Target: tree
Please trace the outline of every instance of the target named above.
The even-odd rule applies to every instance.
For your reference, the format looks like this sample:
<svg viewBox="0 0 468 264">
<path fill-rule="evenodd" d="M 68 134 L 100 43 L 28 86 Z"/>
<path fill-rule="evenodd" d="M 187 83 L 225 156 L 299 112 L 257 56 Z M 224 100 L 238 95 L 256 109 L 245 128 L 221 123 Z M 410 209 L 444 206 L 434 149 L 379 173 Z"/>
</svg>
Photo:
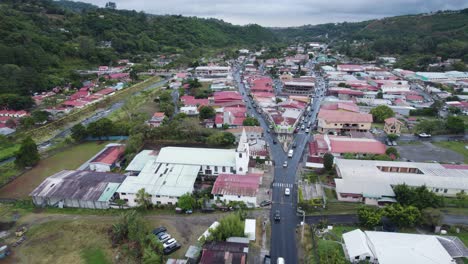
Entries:
<svg viewBox="0 0 468 264">
<path fill-rule="evenodd" d="M 429 207 L 437 208 L 443 205 L 443 198 L 430 191 L 424 185 L 416 188 L 411 188 L 405 184 L 401 184 L 397 185 L 393 188 L 397 200 L 401 205 L 406 206 L 412 205 L 420 209 L 428 208 Z"/>
<path fill-rule="evenodd" d="M 324 158 L 324 160 L 323 164 L 325 169 L 327 170 L 331 170 L 333 168 L 334 160 L 334 156 L 332 154 L 328 153 L 326 153 L 323 158 Z"/>
<path fill-rule="evenodd" d="M 218 132 L 211 135 L 207 138 L 207 142 L 209 145 L 220 146 L 229 146 L 233 145 L 236 139 L 234 135 L 232 133 L 228 132 Z"/>
<path fill-rule="evenodd" d="M 132 69 L 129 74 L 130 77 L 132 81 L 138 81 L 139 77 L 135 69 Z"/>
<path fill-rule="evenodd" d="M 383 93 L 380 91 L 379 91 L 376 96 L 377 99 L 383 99 Z"/>
<path fill-rule="evenodd" d="M 85 139 L 88 135 L 86 127 L 85 127 L 80 123 L 72 127 L 71 132 L 71 136 L 76 142 L 80 142 Z"/>
<path fill-rule="evenodd" d="M 426 208 L 421 211 L 421 216 L 422 224 L 432 227 L 438 226 L 441 224 L 442 216 L 440 210 L 433 208 Z"/>
<path fill-rule="evenodd" d="M 390 219 L 393 223 L 400 227 L 411 227 L 415 225 L 420 221 L 421 215 L 419 209 L 413 206 L 403 206 L 399 204 L 392 204 L 384 208 L 384 215 Z"/>
<path fill-rule="evenodd" d="M 465 192 L 464 189 L 456 194 L 456 203 L 458 207 L 467 207 L 468 203 L 468 196 Z"/>
<path fill-rule="evenodd" d="M 110 136 L 114 130 L 114 125 L 112 121 L 110 119 L 106 118 L 102 118 L 97 121 L 90 123 L 87 128 L 87 133 L 92 136 L 100 139 L 101 137 Z"/>
<path fill-rule="evenodd" d="M 378 208 L 371 207 L 367 206 L 360 206 L 357 211 L 358 218 L 361 225 L 367 228 L 372 228 L 380 224 L 381 222 L 382 213 L 380 209 Z"/>
<path fill-rule="evenodd" d="M 385 153 L 387 154 L 385 155 L 392 156 L 392 155 L 396 158 L 400 157 L 399 156 L 398 150 L 394 147 L 391 147 L 387 148 Z"/>
<path fill-rule="evenodd" d="M 213 107 L 209 106 L 201 106 L 199 112 L 199 116 L 200 120 L 209 119 L 213 119 L 211 118 L 215 117 L 216 113 Z"/>
<path fill-rule="evenodd" d="M 49 120 L 50 113 L 46 111 L 35 111 L 33 112 L 32 113 L 32 117 L 35 123 L 43 123 Z"/>
<path fill-rule="evenodd" d="M 196 203 L 196 202 L 192 195 L 188 193 L 185 194 L 179 197 L 177 204 L 178 207 L 184 210 L 191 210 L 195 207 Z"/>
<path fill-rule="evenodd" d="M 390 141 L 394 141 L 398 139 L 399 136 L 395 134 L 388 134 L 387 137 Z"/>
<path fill-rule="evenodd" d="M 210 229 L 210 236 L 206 239 L 209 241 L 225 241 L 229 237 L 245 237 L 244 228 L 244 222 L 241 217 L 240 213 L 235 213 L 227 216 L 223 218 L 219 221 L 219 226 L 214 229 Z"/>
<path fill-rule="evenodd" d="M 370 114 L 372 114 L 373 118 L 375 122 L 382 122 L 386 119 L 394 116 L 395 114 L 391 108 L 385 105 L 381 105 L 371 109 Z"/>
<path fill-rule="evenodd" d="M 448 130 L 453 133 L 463 133 L 465 129 L 464 124 L 464 120 L 459 117 L 453 116 L 449 116 L 446 124 Z"/>
<path fill-rule="evenodd" d="M 254 117 L 247 117 L 243 122 L 243 126 L 259 126 L 260 124 L 260 122 Z"/>
<path fill-rule="evenodd" d="M 275 100 L 277 104 L 282 102 L 284 101 L 280 98 L 276 97 Z"/>
<path fill-rule="evenodd" d="M 16 154 L 16 158 L 15 163 L 18 167 L 31 167 L 35 165 L 39 162 L 40 158 L 40 156 L 36 144 L 31 137 L 27 137 L 22 141 L 21 146 L 19 150 Z"/>
<path fill-rule="evenodd" d="M 152 206 L 151 200 L 151 196 L 150 194 L 146 192 L 144 188 L 142 188 L 137 192 L 135 202 L 142 208 L 147 209 Z"/>
<path fill-rule="evenodd" d="M 19 124 L 20 122 L 20 127 L 21 129 L 26 130 L 33 128 L 35 124 L 35 122 L 33 118 L 29 116 L 24 116 L 26 117 L 21 118 Z"/>
</svg>

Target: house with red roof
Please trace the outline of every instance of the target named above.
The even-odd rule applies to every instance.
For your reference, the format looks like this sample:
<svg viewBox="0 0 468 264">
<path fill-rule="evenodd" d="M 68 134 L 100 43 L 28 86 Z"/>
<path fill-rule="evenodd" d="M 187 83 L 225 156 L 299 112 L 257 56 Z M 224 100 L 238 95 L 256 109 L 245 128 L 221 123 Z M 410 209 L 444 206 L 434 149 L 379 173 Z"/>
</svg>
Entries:
<svg viewBox="0 0 468 264">
<path fill-rule="evenodd" d="M 269 77 L 259 77 L 261 78 L 256 78 L 250 81 L 250 91 L 253 92 L 272 92 L 274 91 L 273 86 L 273 82 L 271 78 Z"/>
<path fill-rule="evenodd" d="M 100 172 L 108 172 L 117 166 L 118 166 L 118 162 L 123 155 L 125 149 L 125 145 L 121 144 L 108 144 L 105 148 L 92 158 L 89 162 L 89 170 Z"/>
<path fill-rule="evenodd" d="M 377 140 L 368 138 L 354 138 L 346 136 L 337 136 L 324 134 L 315 134 L 312 140 L 309 144 L 309 157 L 323 157 L 325 153 L 329 153 L 337 157 L 342 156 L 347 153 L 351 153 L 360 156 L 365 156 L 370 154 L 377 155 L 385 154 L 386 148 L 384 144 Z"/>
<path fill-rule="evenodd" d="M 94 95 L 97 95 L 106 96 L 115 94 L 115 90 L 112 88 L 105 88 L 95 93 Z"/>
<path fill-rule="evenodd" d="M 218 91 L 213 94 L 214 102 L 214 104 L 219 104 L 235 102 L 242 102 L 243 100 L 243 98 L 241 94 L 237 91 Z"/>
<path fill-rule="evenodd" d="M 113 80 L 117 80 L 124 81 L 129 80 L 130 76 L 129 73 L 114 73 L 110 74 L 104 77 L 107 79 Z"/>
<path fill-rule="evenodd" d="M 244 121 L 247 115 L 247 110 L 245 106 L 240 106 L 242 107 L 226 107 L 219 109 L 217 109 L 218 112 L 216 113 L 215 120 L 215 124 L 217 128 L 220 128 L 225 124 L 232 128 L 233 127 L 238 127 L 243 125 L 243 121 Z"/>
<path fill-rule="evenodd" d="M 244 175 L 230 174 L 219 174 L 214 184 L 211 192 L 213 195 L 215 200 L 219 200 L 224 201 L 228 203 L 232 201 L 235 202 L 243 202 L 250 208 L 254 208 L 258 206 L 257 201 L 257 195 L 262 178 L 262 174 L 248 173 Z"/>
<path fill-rule="evenodd" d="M 147 121 L 147 124 L 151 127 L 159 127 L 162 123 L 163 121 L 166 116 L 164 112 L 155 112 L 150 120 Z"/>
<path fill-rule="evenodd" d="M 363 92 L 359 90 L 355 90 L 348 88 L 337 87 L 333 87 L 328 89 L 328 94 L 333 96 L 337 96 L 340 100 L 352 100 L 357 98 L 361 98 L 364 96 L 364 92 Z"/>
<path fill-rule="evenodd" d="M 414 94 L 410 94 L 406 95 L 406 101 L 408 101 L 414 103 L 420 103 L 424 102 L 424 98 L 422 96 Z"/>
<path fill-rule="evenodd" d="M 360 65 L 346 64 L 341 64 L 337 66 L 337 70 L 340 71 L 351 73 L 356 72 L 362 72 L 364 71 L 364 67 Z"/>
<path fill-rule="evenodd" d="M 340 133 L 350 131 L 367 132 L 371 127 L 373 120 L 371 114 L 356 112 L 356 108 L 354 106 L 347 104 L 341 104 L 337 110 L 330 110 L 323 107 L 319 112 L 318 117 L 318 121 L 317 128 L 318 132 L 323 133 Z"/>
<path fill-rule="evenodd" d="M 187 107 L 196 107 L 209 105 L 209 99 L 204 98 L 200 99 L 196 99 L 194 96 L 186 95 L 185 95 L 180 97 L 180 101 Z"/>
</svg>

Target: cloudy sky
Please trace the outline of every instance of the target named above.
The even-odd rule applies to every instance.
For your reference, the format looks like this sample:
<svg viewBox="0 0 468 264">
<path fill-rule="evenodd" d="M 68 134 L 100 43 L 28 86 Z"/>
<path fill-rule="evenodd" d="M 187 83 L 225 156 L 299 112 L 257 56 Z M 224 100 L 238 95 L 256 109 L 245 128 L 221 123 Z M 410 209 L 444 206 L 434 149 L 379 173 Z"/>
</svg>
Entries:
<svg viewBox="0 0 468 264">
<path fill-rule="evenodd" d="M 359 21 L 398 15 L 422 13 L 440 10 L 468 8 L 468 0 L 274 0 L 156 0 L 109 0 L 116 3 L 118 9 L 136 10 L 154 14 L 179 14 L 187 16 L 214 17 L 235 24 L 243 24 L 255 23 L 265 26 L 295 26 L 307 24 L 318 24 L 330 22 Z M 103 7 L 108 0 L 80 0 Z"/>
</svg>

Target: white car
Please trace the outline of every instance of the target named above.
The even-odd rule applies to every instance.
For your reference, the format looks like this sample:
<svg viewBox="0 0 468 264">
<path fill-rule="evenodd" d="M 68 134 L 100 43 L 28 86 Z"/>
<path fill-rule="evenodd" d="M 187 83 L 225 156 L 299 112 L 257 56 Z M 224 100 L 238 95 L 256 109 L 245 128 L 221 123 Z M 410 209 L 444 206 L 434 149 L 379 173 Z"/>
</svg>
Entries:
<svg viewBox="0 0 468 264">
<path fill-rule="evenodd" d="M 310 131 L 310 129 L 308 127 L 305 131 L 305 133 L 309 133 Z"/>
<path fill-rule="evenodd" d="M 163 247 L 166 248 L 178 242 L 173 238 L 172 238 L 170 239 L 163 244 Z"/>
<path fill-rule="evenodd" d="M 285 169 L 288 165 L 288 162 L 286 161 L 284 161 L 283 166 Z"/>
<path fill-rule="evenodd" d="M 429 134 L 424 133 L 420 133 L 418 136 L 421 138 L 428 138 L 432 136 Z"/>
<path fill-rule="evenodd" d="M 290 188 L 285 188 L 285 196 L 289 196 L 290 194 Z"/>
</svg>

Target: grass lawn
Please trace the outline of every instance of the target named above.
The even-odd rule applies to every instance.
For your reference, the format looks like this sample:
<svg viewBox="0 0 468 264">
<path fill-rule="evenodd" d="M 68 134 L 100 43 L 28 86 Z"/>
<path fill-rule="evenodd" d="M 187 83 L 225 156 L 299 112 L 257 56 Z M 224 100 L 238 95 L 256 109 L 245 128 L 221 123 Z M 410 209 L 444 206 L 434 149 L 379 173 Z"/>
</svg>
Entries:
<svg viewBox="0 0 468 264">
<path fill-rule="evenodd" d="M 12 145 L 2 146 L 0 148 L 0 161 L 7 159 L 16 155 L 14 154 L 19 150 L 20 146 L 20 144 L 10 144 Z"/>
<path fill-rule="evenodd" d="M 432 144 L 436 145 L 436 146 L 449 149 L 459 153 L 463 155 L 464 157 L 464 162 L 467 163 L 468 163 L 468 149 L 465 148 L 466 145 L 468 145 L 468 142 L 464 142 L 448 141 L 443 141 L 441 142 L 433 142 Z"/>
<path fill-rule="evenodd" d="M 371 125 L 372 128 L 383 129 L 384 128 L 384 124 L 382 123 L 372 123 L 372 127 Z"/>
<path fill-rule="evenodd" d="M 15 165 L 14 162 L 9 162 L 0 166 L 0 184 L 7 182 L 7 180 L 16 175 L 21 172 L 20 171 Z"/>
<path fill-rule="evenodd" d="M 91 142 L 78 145 L 69 148 L 50 157 L 40 161 L 34 168 L 26 172 L 12 182 L 0 189 L 0 198 L 10 198 L 21 199 L 28 198 L 29 193 L 41 183 L 46 178 L 53 174 L 65 169 L 77 169 L 82 164 L 101 150 L 108 142 L 103 143 Z"/>
<path fill-rule="evenodd" d="M 107 231 L 112 222 L 104 220 L 97 221 L 96 220 L 64 220 L 48 222 L 32 226 L 27 233 L 27 240 L 21 247 L 15 248 L 13 257 L 17 263 L 83 263 L 90 264 L 111 263 L 113 254 L 109 237 L 108 239 Z"/>
</svg>

